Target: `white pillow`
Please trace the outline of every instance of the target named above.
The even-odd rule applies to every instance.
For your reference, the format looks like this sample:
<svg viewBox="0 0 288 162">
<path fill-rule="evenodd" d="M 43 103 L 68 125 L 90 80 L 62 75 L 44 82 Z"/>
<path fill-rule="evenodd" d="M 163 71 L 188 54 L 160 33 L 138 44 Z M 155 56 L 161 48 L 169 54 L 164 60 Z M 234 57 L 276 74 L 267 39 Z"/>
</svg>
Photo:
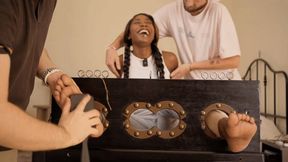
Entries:
<svg viewBox="0 0 288 162">
<path fill-rule="evenodd" d="M 276 126 L 273 121 L 269 119 L 264 117 L 265 116 L 260 115 L 260 139 L 263 140 L 275 140 L 279 139 L 280 136 L 282 136 L 282 134 Z"/>
</svg>

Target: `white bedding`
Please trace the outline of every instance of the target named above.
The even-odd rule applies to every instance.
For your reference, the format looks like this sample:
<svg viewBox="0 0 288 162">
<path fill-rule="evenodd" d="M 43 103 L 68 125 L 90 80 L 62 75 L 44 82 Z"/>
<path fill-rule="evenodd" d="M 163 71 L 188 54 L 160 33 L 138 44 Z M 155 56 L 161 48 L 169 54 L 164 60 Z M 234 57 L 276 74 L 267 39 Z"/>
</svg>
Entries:
<svg viewBox="0 0 288 162">
<path fill-rule="evenodd" d="M 269 119 L 264 117 L 263 115 L 260 115 L 260 139 L 263 140 L 278 140 L 282 137 L 284 136 L 277 127 L 272 120 Z"/>
</svg>

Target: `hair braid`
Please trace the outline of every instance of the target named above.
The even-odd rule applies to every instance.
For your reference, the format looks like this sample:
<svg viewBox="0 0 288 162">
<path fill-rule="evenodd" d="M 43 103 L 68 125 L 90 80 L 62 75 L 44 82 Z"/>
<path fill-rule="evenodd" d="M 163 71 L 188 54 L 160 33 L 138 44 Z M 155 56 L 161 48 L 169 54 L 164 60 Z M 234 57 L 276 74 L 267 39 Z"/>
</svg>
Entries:
<svg viewBox="0 0 288 162">
<path fill-rule="evenodd" d="M 151 43 L 152 53 L 152 54 L 155 60 L 157 71 L 157 75 L 159 79 L 165 79 L 164 74 L 164 67 L 163 62 L 162 55 L 159 50 L 157 46 L 158 45 L 152 44 Z"/>
<path fill-rule="evenodd" d="M 134 15 L 132 19 L 130 19 L 125 28 L 124 35 L 124 42 L 125 46 L 124 57 L 124 64 L 123 66 L 124 78 L 129 78 L 130 57 L 130 46 L 132 45 L 132 41 L 129 35 L 130 35 L 130 27 L 133 20 L 139 15 L 143 15 L 147 17 L 152 21 L 155 31 L 154 39 L 153 40 L 151 44 L 152 54 L 152 55 L 155 60 L 157 75 L 158 79 L 165 79 L 164 74 L 164 67 L 163 62 L 162 55 L 159 50 L 157 46 L 157 43 L 159 39 L 159 31 L 157 26 L 152 16 L 144 13 L 140 13 L 135 15 Z"/>
<path fill-rule="evenodd" d="M 123 65 L 124 78 L 128 78 L 127 79 L 129 78 L 129 74 L 130 60 L 130 45 L 126 44 L 125 46 L 124 59 L 124 67 Z"/>
</svg>

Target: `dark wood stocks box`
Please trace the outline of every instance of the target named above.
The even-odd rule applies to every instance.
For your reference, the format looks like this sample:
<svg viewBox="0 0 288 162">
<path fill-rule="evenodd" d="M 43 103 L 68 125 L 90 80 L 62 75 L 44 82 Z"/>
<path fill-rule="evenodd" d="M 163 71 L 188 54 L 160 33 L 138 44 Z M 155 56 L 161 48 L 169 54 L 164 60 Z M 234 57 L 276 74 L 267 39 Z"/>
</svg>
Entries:
<svg viewBox="0 0 288 162">
<path fill-rule="evenodd" d="M 205 123 L 203 120 L 209 111 L 221 108 L 229 113 L 233 110 L 237 112 L 246 113 L 255 118 L 256 123 L 259 129 L 259 106 L 258 81 L 228 81 L 182 80 L 158 80 L 136 79 L 111 79 L 89 78 L 74 78 L 83 93 L 87 93 L 93 96 L 95 101 L 102 105 L 103 111 L 107 112 L 106 118 L 108 127 L 104 133 L 100 138 L 89 138 L 88 145 L 91 162 L 110 160 L 165 161 L 209 161 L 226 162 L 231 161 L 255 162 L 262 161 L 263 157 L 260 151 L 260 135 L 258 129 L 249 146 L 243 151 L 239 153 L 233 153 L 229 152 L 225 141 L 211 138 L 204 132 L 205 128 Z M 146 109 L 156 114 L 162 110 L 173 110 L 178 118 L 176 125 L 168 129 L 157 128 L 157 125 L 150 129 L 144 130 L 135 129 L 129 120 L 132 114 L 138 109 Z M 65 149 L 53 151 L 38 152 L 33 155 L 34 162 L 67 161 L 80 161 L 82 144 Z M 56 123 L 59 119 L 61 112 L 54 100 L 52 101 L 52 112 L 51 116 L 52 122 Z"/>
</svg>

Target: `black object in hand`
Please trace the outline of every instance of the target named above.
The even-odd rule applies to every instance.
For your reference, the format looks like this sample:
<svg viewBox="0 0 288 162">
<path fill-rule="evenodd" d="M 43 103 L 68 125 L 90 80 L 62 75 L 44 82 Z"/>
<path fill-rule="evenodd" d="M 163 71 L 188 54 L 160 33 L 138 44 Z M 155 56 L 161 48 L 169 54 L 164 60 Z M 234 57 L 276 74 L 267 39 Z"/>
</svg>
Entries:
<svg viewBox="0 0 288 162">
<path fill-rule="evenodd" d="M 99 107 L 99 104 L 96 104 L 96 103 L 92 96 L 91 97 L 91 98 L 86 105 L 84 109 L 84 112 L 91 111 L 89 110 L 95 109 L 99 111 L 100 113 L 100 119 L 102 123 L 103 124 L 106 124 L 103 126 L 109 126 L 105 123 L 109 123 L 108 122 L 106 119 L 105 115 L 103 113 L 102 107 Z M 85 96 L 85 94 L 74 94 L 76 95 L 71 95 L 70 100 L 71 98 L 71 107 L 70 111 L 71 111 L 75 110 L 79 103 Z"/>
<path fill-rule="evenodd" d="M 76 95 L 72 95 L 71 98 L 71 111 L 72 111 L 77 107 L 79 103 L 85 96 L 85 94 L 74 94 Z M 90 110 L 95 109 L 95 106 L 93 97 L 91 97 L 91 98 L 88 103 L 87 103 L 85 107 L 84 112 L 86 112 Z"/>
</svg>

